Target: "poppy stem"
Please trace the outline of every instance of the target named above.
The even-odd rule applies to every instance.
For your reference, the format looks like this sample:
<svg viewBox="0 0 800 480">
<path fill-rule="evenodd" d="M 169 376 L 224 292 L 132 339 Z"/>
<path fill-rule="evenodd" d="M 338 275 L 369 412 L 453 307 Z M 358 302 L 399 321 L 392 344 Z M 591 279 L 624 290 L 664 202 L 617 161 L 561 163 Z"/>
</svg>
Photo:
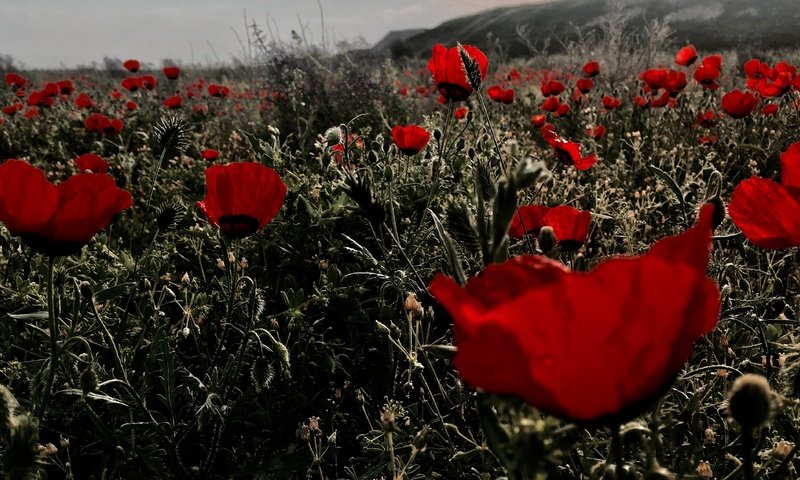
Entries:
<svg viewBox="0 0 800 480">
<path fill-rule="evenodd" d="M 614 456 L 616 464 L 615 469 L 617 480 L 622 480 L 624 473 L 624 461 L 622 441 L 619 424 L 618 424 L 611 427 L 611 441 L 612 455 Z"/>
<path fill-rule="evenodd" d="M 50 348 L 50 361 L 48 366 L 47 379 L 44 388 L 36 416 L 41 420 L 45 412 L 45 406 L 49 401 L 55 377 L 57 367 L 58 349 L 58 326 L 55 313 L 54 292 L 54 256 L 48 256 L 47 277 L 47 295 L 48 317 Z"/>
<path fill-rule="evenodd" d="M 745 480 L 754 480 L 754 460 L 753 456 L 754 442 L 753 430 L 747 430 L 742 432 L 743 465 Z"/>
</svg>

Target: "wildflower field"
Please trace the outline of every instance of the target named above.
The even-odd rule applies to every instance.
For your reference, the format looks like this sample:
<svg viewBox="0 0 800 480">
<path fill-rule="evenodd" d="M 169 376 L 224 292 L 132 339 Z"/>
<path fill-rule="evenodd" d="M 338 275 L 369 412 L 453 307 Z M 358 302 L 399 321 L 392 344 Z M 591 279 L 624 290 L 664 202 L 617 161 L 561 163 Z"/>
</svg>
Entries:
<svg viewBox="0 0 800 480">
<path fill-rule="evenodd" d="M 2 470 L 8 479 L 533 479 L 796 478 L 800 379 L 797 321 L 800 302 L 800 58 L 786 53 L 699 52 L 689 44 L 670 47 L 633 60 L 583 54 L 510 59 L 490 42 L 486 45 L 433 45 L 424 59 L 388 59 L 344 55 L 274 54 L 253 66 L 210 69 L 147 66 L 130 59 L 113 71 L 2 72 L 0 132 L 0 448 Z"/>
</svg>

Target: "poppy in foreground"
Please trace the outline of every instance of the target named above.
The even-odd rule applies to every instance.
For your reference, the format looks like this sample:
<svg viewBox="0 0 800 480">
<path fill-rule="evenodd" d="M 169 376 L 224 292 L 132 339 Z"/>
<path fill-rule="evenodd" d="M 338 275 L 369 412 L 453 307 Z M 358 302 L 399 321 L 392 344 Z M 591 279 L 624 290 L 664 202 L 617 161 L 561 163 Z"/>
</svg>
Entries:
<svg viewBox="0 0 800 480">
<path fill-rule="evenodd" d="M 722 97 L 721 106 L 724 111 L 734 119 L 740 119 L 750 115 L 755 108 L 759 100 L 750 92 L 743 92 L 737 89 L 735 89 L 727 93 Z"/>
<path fill-rule="evenodd" d="M 428 64 L 428 68 L 432 75 L 437 88 L 444 99 L 449 102 L 458 102 L 466 100 L 473 93 L 473 88 L 467 76 L 467 70 L 462 59 L 461 51 L 458 46 L 447 48 L 440 44 L 436 44 L 433 49 L 432 56 Z M 471 45 L 461 45 L 465 55 L 477 64 L 481 82 L 486 78 L 488 66 L 488 59 L 480 49 Z"/>
<path fill-rule="evenodd" d="M 197 202 L 197 206 L 213 226 L 220 229 L 224 235 L 230 238 L 244 238 L 255 234 L 275 217 L 279 211 L 286 194 L 286 187 L 276 171 L 259 163 L 251 162 L 243 162 L 224 165 L 213 165 L 205 170 L 207 193 L 202 201 Z"/>
<path fill-rule="evenodd" d="M 75 254 L 90 241 L 93 236 L 106 227 L 115 215 L 131 206 L 132 200 L 130 193 L 117 187 L 114 179 L 105 174 L 82 174 L 73 176 L 55 186 L 47 180 L 43 171 L 19 160 L 8 160 L 0 166 L 0 220 L 13 235 L 19 235 L 25 244 L 37 252 L 50 256 L 63 256 Z"/>
<path fill-rule="evenodd" d="M 480 276 L 472 277 L 464 288 L 450 278 L 440 274 L 430 284 L 429 291 L 453 318 L 456 347 L 455 365 L 461 377 L 473 386 L 493 393 L 517 395 L 541 411 L 584 424 L 611 425 L 633 418 L 641 413 L 665 391 L 692 354 L 694 342 L 715 327 L 719 316 L 720 296 L 718 287 L 705 273 L 711 250 L 713 205 L 706 204 L 701 210 L 698 223 L 683 233 L 657 242 L 648 252 L 640 256 L 611 258 L 602 262 L 587 273 L 569 271 L 560 263 L 541 256 L 528 255 L 488 266 Z"/>
<path fill-rule="evenodd" d="M 93 173 L 106 173 L 109 166 L 107 162 L 101 157 L 95 154 L 88 153 L 77 157 L 74 161 L 80 172 L 84 172 L 89 171 Z"/>
<path fill-rule="evenodd" d="M 593 153 L 584 157 L 581 156 L 580 147 L 577 143 L 563 139 L 551 129 L 544 127 L 542 129 L 542 134 L 544 138 L 550 145 L 553 149 L 556 158 L 566 165 L 570 165 L 579 170 L 587 170 L 597 162 L 597 156 Z"/>
<path fill-rule="evenodd" d="M 521 239 L 526 232 L 537 236 L 542 227 L 548 226 L 552 228 L 558 244 L 566 250 L 573 250 L 578 248 L 586 242 L 591 219 L 591 212 L 584 210 L 579 210 L 573 207 L 566 205 L 551 207 L 536 205 L 519 206 L 518 212 L 514 216 L 509 228 L 509 237 Z"/>
<path fill-rule="evenodd" d="M 405 126 L 397 125 L 392 128 L 391 132 L 392 140 L 398 148 L 404 155 L 411 156 L 415 155 L 424 149 L 430 140 L 430 133 L 425 129 L 416 125 L 407 125 Z"/>
<path fill-rule="evenodd" d="M 800 246 L 800 142 L 791 145 L 781 156 L 781 183 L 761 177 L 752 177 L 741 182 L 733 191 L 728 209 L 730 217 L 751 243 L 766 249 L 782 249 Z"/>
</svg>

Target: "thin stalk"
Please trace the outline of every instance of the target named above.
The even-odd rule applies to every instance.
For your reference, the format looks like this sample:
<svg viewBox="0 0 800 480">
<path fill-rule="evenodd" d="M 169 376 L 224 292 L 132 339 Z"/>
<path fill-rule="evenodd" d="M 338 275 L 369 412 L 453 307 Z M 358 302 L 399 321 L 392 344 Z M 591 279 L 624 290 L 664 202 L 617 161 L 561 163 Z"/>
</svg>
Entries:
<svg viewBox="0 0 800 480">
<path fill-rule="evenodd" d="M 754 444 L 753 431 L 750 430 L 742 432 L 743 463 L 744 475 L 745 480 L 754 480 L 754 460 L 753 451 L 755 446 Z"/>
<path fill-rule="evenodd" d="M 58 324 L 55 312 L 54 293 L 54 257 L 49 256 L 47 270 L 47 295 L 48 317 L 50 344 L 50 361 L 48 367 L 47 378 L 36 416 L 41 419 L 43 418 L 45 407 L 49 399 L 55 379 L 59 351 L 58 350 Z"/>
<path fill-rule="evenodd" d="M 624 470 L 624 461 L 621 435 L 620 430 L 620 425 L 611 426 L 611 441 L 612 455 L 614 456 L 616 464 L 615 468 L 617 480 L 621 480 L 623 478 Z"/>
</svg>

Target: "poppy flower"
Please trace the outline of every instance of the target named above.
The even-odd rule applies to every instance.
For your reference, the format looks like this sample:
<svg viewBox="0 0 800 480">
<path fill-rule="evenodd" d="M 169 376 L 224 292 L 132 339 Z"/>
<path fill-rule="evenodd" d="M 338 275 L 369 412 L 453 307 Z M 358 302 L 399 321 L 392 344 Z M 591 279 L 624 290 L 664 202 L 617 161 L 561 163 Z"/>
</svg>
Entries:
<svg viewBox="0 0 800 480">
<path fill-rule="evenodd" d="M 622 102 L 620 99 L 608 95 L 604 95 L 601 100 L 604 109 L 609 110 L 613 110 L 621 106 Z"/>
<path fill-rule="evenodd" d="M 712 66 L 701 64 L 695 71 L 693 75 L 694 80 L 705 88 L 716 90 L 718 87 L 716 80 L 720 77 L 720 71 Z"/>
<path fill-rule="evenodd" d="M 140 89 L 142 85 L 139 77 L 129 76 L 122 80 L 120 84 L 122 88 L 131 92 L 135 92 Z"/>
<path fill-rule="evenodd" d="M 142 88 L 144 88 L 148 90 L 152 90 L 156 88 L 157 84 L 157 80 L 155 76 L 151 75 L 144 75 L 139 78 L 139 82 Z"/>
<path fill-rule="evenodd" d="M 612 258 L 601 262 L 588 273 L 570 271 L 558 262 L 541 256 L 529 255 L 490 265 L 464 287 L 440 273 L 430 284 L 429 291 L 452 317 L 457 352 L 454 361 L 459 374 L 470 385 L 493 393 L 516 395 L 541 411 L 584 424 L 599 425 L 617 424 L 634 418 L 667 389 L 691 355 L 695 341 L 715 328 L 720 312 L 719 288 L 705 273 L 711 250 L 713 205 L 705 205 L 701 210 L 698 223 L 682 234 L 659 241 L 646 253 L 641 256 Z"/>
<path fill-rule="evenodd" d="M 546 123 L 547 119 L 546 115 L 542 114 L 531 115 L 531 124 L 535 127 L 541 127 Z"/>
<path fill-rule="evenodd" d="M 695 119 L 695 123 L 700 126 L 707 129 L 711 128 L 716 125 L 719 117 L 717 113 L 712 110 L 708 110 L 697 114 Z"/>
<path fill-rule="evenodd" d="M 556 158 L 564 164 L 573 166 L 579 170 L 586 170 L 596 163 L 597 159 L 595 154 L 591 154 L 583 158 L 580 153 L 580 147 L 577 143 L 563 139 L 553 132 L 551 137 L 546 139 L 553 149 Z"/>
<path fill-rule="evenodd" d="M 664 83 L 664 87 L 670 94 L 670 96 L 675 97 L 687 86 L 687 81 L 685 72 L 680 72 L 673 70 L 669 70 L 666 79 Z"/>
<path fill-rule="evenodd" d="M 415 155 L 424 149 L 430 140 L 430 133 L 425 129 L 416 125 L 409 125 L 403 126 L 397 125 L 392 128 L 391 132 L 392 140 L 398 148 L 404 155 L 411 156 Z"/>
<path fill-rule="evenodd" d="M 728 209 L 729 214 L 732 220 L 751 243 L 766 249 L 782 249 L 800 246 L 800 142 L 791 145 L 780 155 L 781 169 L 781 183 L 761 177 L 752 177 L 741 182 L 733 191 Z"/>
<path fill-rule="evenodd" d="M 5 75 L 5 83 L 9 86 L 13 88 L 20 88 L 24 87 L 27 81 L 24 77 L 16 73 L 11 72 Z"/>
<path fill-rule="evenodd" d="M 775 115 L 779 110 L 779 105 L 776 103 L 771 103 L 766 105 L 761 109 L 761 111 L 762 115 L 769 116 Z"/>
<path fill-rule="evenodd" d="M 473 88 L 467 76 L 467 72 L 458 46 L 447 48 L 440 44 L 436 44 L 433 48 L 432 55 L 427 66 L 432 75 L 436 87 L 447 102 L 458 102 L 466 100 L 473 93 Z M 478 68 L 481 82 L 486 78 L 488 66 L 488 59 L 480 49 L 471 45 L 462 45 L 461 47 L 466 55 L 475 62 Z"/>
<path fill-rule="evenodd" d="M 137 103 L 131 100 L 128 100 L 124 105 L 127 111 L 134 111 L 138 109 L 138 107 Z"/>
<path fill-rule="evenodd" d="M 749 115 L 755 108 L 759 100 L 750 92 L 743 92 L 738 89 L 736 89 L 727 93 L 722 97 L 721 106 L 724 111 L 734 119 L 740 119 Z"/>
<path fill-rule="evenodd" d="M 582 78 L 577 80 L 576 86 L 577 90 L 581 93 L 585 94 L 589 93 L 592 89 L 594 84 L 592 80 L 586 78 Z"/>
<path fill-rule="evenodd" d="M 675 57 L 675 64 L 682 66 L 690 66 L 697 60 L 698 56 L 696 49 L 693 45 L 689 44 L 679 49 Z"/>
<path fill-rule="evenodd" d="M 662 88 L 667 78 L 668 73 L 666 69 L 661 68 L 659 69 L 649 69 L 641 73 L 640 78 L 650 89 L 655 90 Z"/>
<path fill-rule="evenodd" d="M 116 118 L 111 118 L 99 113 L 94 113 L 85 118 L 84 125 L 88 131 L 109 135 L 114 135 L 118 134 L 122 131 L 123 127 L 122 121 Z"/>
<path fill-rule="evenodd" d="M 210 84 L 207 90 L 209 95 L 213 97 L 217 97 L 222 98 L 230 96 L 230 89 L 224 85 Z"/>
<path fill-rule="evenodd" d="M 587 127 L 586 131 L 586 135 L 596 140 L 600 140 L 605 136 L 606 130 L 605 126 L 601 125 Z"/>
<path fill-rule="evenodd" d="M 715 54 L 704 57 L 701 62 L 701 66 L 715 69 L 719 71 L 722 67 L 722 55 L 718 54 Z"/>
<path fill-rule="evenodd" d="M 582 69 L 583 73 L 586 77 L 594 77 L 600 73 L 600 64 L 596 61 L 590 61 L 584 65 Z"/>
<path fill-rule="evenodd" d="M 10 117 L 13 116 L 24 108 L 24 105 L 21 103 L 15 103 L 8 106 L 2 108 L 2 112 L 8 116 Z"/>
<path fill-rule="evenodd" d="M 212 161 L 218 158 L 220 154 L 220 152 L 214 149 L 204 149 L 201 153 L 201 155 L 204 159 L 208 161 Z"/>
<path fill-rule="evenodd" d="M 653 109 L 660 108 L 667 106 L 671 98 L 670 91 L 664 91 L 660 96 L 654 97 L 650 100 L 649 106 Z"/>
<path fill-rule="evenodd" d="M 537 205 L 520 206 L 509 227 L 509 236 L 518 239 L 523 238 L 525 232 L 537 236 L 542 227 L 547 226 L 551 227 L 559 245 L 566 250 L 575 250 L 586 242 L 591 219 L 591 212 L 584 210 L 580 210 L 567 205 L 563 205 L 551 208 Z"/>
<path fill-rule="evenodd" d="M 136 73 L 140 70 L 141 66 L 140 62 L 138 60 L 132 59 L 128 59 L 123 63 L 123 67 L 127 70 L 132 73 Z"/>
<path fill-rule="evenodd" d="M 569 113 L 570 111 L 570 106 L 567 104 L 560 104 L 553 113 L 554 118 L 555 117 L 560 117 L 565 115 Z"/>
<path fill-rule="evenodd" d="M 243 162 L 224 165 L 213 165 L 205 170 L 207 193 L 204 200 L 197 202 L 197 206 L 213 226 L 220 229 L 224 235 L 230 238 L 244 238 L 255 234 L 278 214 L 286 194 L 286 187 L 276 171 L 259 163 L 253 162 Z"/>
<path fill-rule="evenodd" d="M 547 97 L 559 95 L 565 90 L 565 86 L 562 82 L 555 80 L 551 80 L 547 81 L 543 81 L 540 88 L 543 96 Z"/>
<path fill-rule="evenodd" d="M 98 155 L 89 153 L 90 154 L 84 154 L 76 158 L 74 161 L 80 172 L 90 171 L 93 173 L 106 173 L 109 167 L 106 161 Z"/>
<path fill-rule="evenodd" d="M 181 70 L 179 67 L 173 66 L 168 66 L 163 68 L 163 72 L 166 78 L 170 80 L 174 80 L 178 78 L 180 76 Z"/>
<path fill-rule="evenodd" d="M 30 119 L 37 118 L 39 115 L 39 109 L 36 107 L 29 107 L 23 115 L 24 119 Z"/>
<path fill-rule="evenodd" d="M 487 93 L 490 99 L 496 102 L 507 104 L 513 103 L 515 95 L 515 91 L 512 89 L 504 89 L 499 85 L 493 85 L 487 88 Z"/>
<path fill-rule="evenodd" d="M 175 95 L 167 98 L 163 100 L 163 106 L 168 109 L 177 109 L 181 107 L 182 103 L 182 98 L 179 93 Z"/>
<path fill-rule="evenodd" d="M 81 109 L 85 109 L 94 108 L 95 104 L 91 97 L 87 93 L 83 92 L 85 93 L 81 93 L 76 97 L 74 102 L 76 107 Z"/>
<path fill-rule="evenodd" d="M 68 80 L 63 80 L 56 83 L 60 94 L 67 96 L 71 95 L 75 89 L 74 84 L 72 80 L 66 79 Z"/>
<path fill-rule="evenodd" d="M 458 107 L 454 112 L 454 116 L 457 120 L 461 120 L 465 118 L 466 118 L 467 114 L 470 110 L 466 107 Z"/>
<path fill-rule="evenodd" d="M 0 220 L 12 234 L 21 236 L 23 242 L 37 252 L 50 256 L 64 256 L 76 253 L 98 232 L 106 227 L 114 215 L 130 207 L 132 200 L 130 193 L 117 187 L 114 179 L 105 174 L 83 174 L 73 176 L 55 186 L 47 180 L 43 171 L 19 160 L 8 160 L 0 166 Z"/>
<path fill-rule="evenodd" d="M 541 106 L 541 110 L 548 112 L 552 112 L 556 111 L 561 104 L 559 97 L 555 96 L 550 96 L 545 99 Z"/>
</svg>

